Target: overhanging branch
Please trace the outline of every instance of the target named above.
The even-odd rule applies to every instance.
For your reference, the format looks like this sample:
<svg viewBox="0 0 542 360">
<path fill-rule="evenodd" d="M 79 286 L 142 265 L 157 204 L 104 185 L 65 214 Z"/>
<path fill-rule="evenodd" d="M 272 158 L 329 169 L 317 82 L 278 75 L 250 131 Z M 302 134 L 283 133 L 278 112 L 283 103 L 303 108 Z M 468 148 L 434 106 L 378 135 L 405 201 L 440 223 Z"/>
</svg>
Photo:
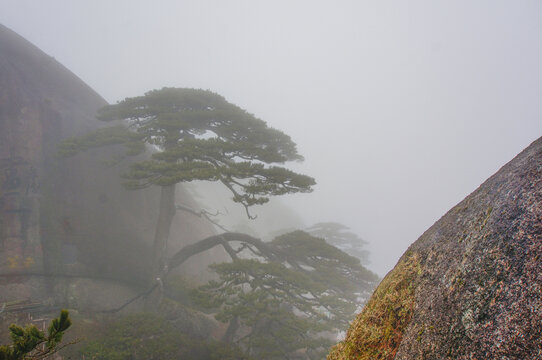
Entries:
<svg viewBox="0 0 542 360">
<path fill-rule="evenodd" d="M 171 257 L 168 263 L 168 272 L 179 266 L 189 259 L 191 257 L 195 255 L 208 250 L 216 246 L 231 242 L 241 242 L 249 244 L 257 248 L 261 254 L 270 260 L 276 260 L 281 258 L 278 253 L 267 244 L 262 241 L 247 234 L 230 232 L 227 232 L 220 235 L 214 235 L 190 245 L 186 246 Z M 236 252 L 232 249 L 233 255 Z"/>
<path fill-rule="evenodd" d="M 180 210 L 188 212 L 192 214 L 201 218 L 204 218 L 211 223 L 219 228 L 224 231 L 229 232 L 229 230 L 216 221 L 211 218 L 211 216 L 217 216 L 222 214 L 218 210 L 215 215 L 203 209 L 199 211 L 199 212 L 187 206 L 179 204 L 178 204 L 174 206 L 178 210 Z"/>
</svg>

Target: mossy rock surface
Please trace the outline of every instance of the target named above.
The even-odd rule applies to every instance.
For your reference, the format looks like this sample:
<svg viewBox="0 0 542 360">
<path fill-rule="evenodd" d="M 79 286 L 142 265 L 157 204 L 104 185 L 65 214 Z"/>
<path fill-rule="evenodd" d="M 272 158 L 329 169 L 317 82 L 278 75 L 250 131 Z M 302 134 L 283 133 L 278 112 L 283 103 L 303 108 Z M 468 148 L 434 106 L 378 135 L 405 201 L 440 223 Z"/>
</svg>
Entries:
<svg viewBox="0 0 542 360">
<path fill-rule="evenodd" d="M 344 341 L 335 346 L 328 358 L 330 360 L 338 360 L 355 359 L 359 360 L 382 359 L 390 360 L 394 357 L 401 342 L 404 330 L 411 320 L 414 309 L 415 299 L 416 278 L 420 272 L 418 256 L 409 252 L 399 263 L 383 280 L 369 302 L 353 322 Z"/>
<path fill-rule="evenodd" d="M 538 139 L 426 231 L 409 249 L 396 266 L 381 283 L 366 307 L 353 323 L 345 341 L 334 348 L 327 359 L 410 359 L 540 359 L 542 354 L 542 139 Z M 395 311 L 386 313 L 384 309 L 396 305 Z M 398 314 L 402 319 L 392 318 L 392 314 Z M 409 289 L 400 285 L 410 283 Z"/>
</svg>

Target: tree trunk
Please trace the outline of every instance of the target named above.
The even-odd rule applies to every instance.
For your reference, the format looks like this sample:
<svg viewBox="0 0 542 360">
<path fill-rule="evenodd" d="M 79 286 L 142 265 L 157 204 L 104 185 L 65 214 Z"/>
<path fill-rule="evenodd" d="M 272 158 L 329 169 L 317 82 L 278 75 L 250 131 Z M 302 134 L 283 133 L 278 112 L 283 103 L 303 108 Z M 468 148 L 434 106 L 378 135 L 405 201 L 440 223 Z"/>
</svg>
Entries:
<svg viewBox="0 0 542 360">
<path fill-rule="evenodd" d="M 164 271 L 167 247 L 170 230 L 174 215 L 175 215 L 175 185 L 170 185 L 166 186 L 162 186 L 160 199 L 158 220 L 157 222 L 153 246 L 153 275 L 155 281 L 157 278 L 161 278 Z"/>
<path fill-rule="evenodd" d="M 236 333 L 239 327 L 239 318 L 238 316 L 234 316 L 230 321 L 230 322 L 226 331 L 222 339 L 223 342 L 231 344 L 234 342 Z"/>
</svg>

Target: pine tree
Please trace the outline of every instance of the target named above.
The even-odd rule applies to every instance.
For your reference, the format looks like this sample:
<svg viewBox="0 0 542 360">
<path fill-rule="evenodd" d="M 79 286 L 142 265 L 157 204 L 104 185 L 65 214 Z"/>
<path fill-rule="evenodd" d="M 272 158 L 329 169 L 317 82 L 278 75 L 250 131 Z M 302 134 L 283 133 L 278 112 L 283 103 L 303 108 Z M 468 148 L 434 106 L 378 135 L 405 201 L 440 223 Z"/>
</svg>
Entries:
<svg viewBox="0 0 542 360">
<path fill-rule="evenodd" d="M 378 280 L 377 276 L 362 266 L 357 258 L 352 257 L 322 240 L 300 230 L 280 236 L 268 243 L 262 242 L 247 235 L 227 233 L 209 238 L 177 253 L 171 260 L 171 266 L 175 267 L 199 251 L 204 251 L 215 245 L 221 244 L 232 257 L 232 262 L 211 266 L 219 276 L 219 280 L 212 281 L 198 289 L 193 296 L 195 303 L 216 311 L 216 318 L 230 324 L 223 340 L 241 347 L 248 355 L 258 359 L 294 359 L 296 353 L 303 352 L 308 359 L 323 359 L 334 339 L 331 335 L 345 329 L 363 300 L 367 298 Z"/>
<path fill-rule="evenodd" d="M 304 158 L 298 154 L 295 144 L 289 136 L 280 131 L 267 126 L 265 122 L 235 105 L 228 102 L 220 95 L 204 90 L 176 88 L 165 88 L 151 91 L 140 97 L 128 98 L 116 104 L 104 107 L 98 113 L 98 119 L 109 122 L 122 119 L 123 125 L 101 129 L 93 133 L 71 139 L 62 144 L 59 152 L 67 157 L 91 148 L 115 144 L 127 145 L 127 155 L 134 155 L 142 152 L 149 145 L 155 150 L 149 159 L 132 163 L 130 171 L 123 175 L 125 186 L 130 189 L 139 189 L 154 185 L 160 186 L 161 192 L 159 215 L 154 238 L 154 271 L 159 277 L 163 275 L 168 236 L 175 211 L 175 184 L 197 180 L 218 181 L 231 191 L 233 201 L 243 205 L 248 217 L 252 217 L 248 207 L 267 203 L 270 196 L 301 192 L 310 192 L 315 182 L 313 178 L 293 172 L 279 165 L 289 161 L 300 161 Z"/>
<path fill-rule="evenodd" d="M 50 355 L 60 350 L 60 346 L 64 333 L 71 325 L 71 321 L 67 310 L 61 310 L 60 316 L 52 320 L 46 334 L 33 325 L 29 325 L 24 328 L 14 324 L 10 325 L 9 329 L 13 344 L 0 346 L 0 360 L 45 359 Z"/>
<path fill-rule="evenodd" d="M 367 265 L 370 263 L 369 258 L 369 251 L 365 249 L 367 242 L 354 233 L 350 231 L 349 227 L 337 222 L 321 222 L 313 225 L 305 230 L 312 235 L 318 237 L 325 239 L 327 242 L 336 246 L 340 249 L 356 257 L 358 257 L 363 265 Z"/>
</svg>

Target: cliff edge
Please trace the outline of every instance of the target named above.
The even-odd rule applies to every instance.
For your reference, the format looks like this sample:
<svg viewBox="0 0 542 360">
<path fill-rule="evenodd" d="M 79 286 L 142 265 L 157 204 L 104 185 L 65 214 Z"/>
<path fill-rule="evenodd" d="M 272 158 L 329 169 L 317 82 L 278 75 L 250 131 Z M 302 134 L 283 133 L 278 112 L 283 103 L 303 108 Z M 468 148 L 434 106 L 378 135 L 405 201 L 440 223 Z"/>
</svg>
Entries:
<svg viewBox="0 0 542 360">
<path fill-rule="evenodd" d="M 396 266 L 383 280 L 364 309 L 353 322 L 344 341 L 335 346 L 328 356 L 328 360 L 363 359 L 542 359 L 542 137 L 533 143 L 439 220 L 416 241 L 401 258 Z"/>
</svg>

